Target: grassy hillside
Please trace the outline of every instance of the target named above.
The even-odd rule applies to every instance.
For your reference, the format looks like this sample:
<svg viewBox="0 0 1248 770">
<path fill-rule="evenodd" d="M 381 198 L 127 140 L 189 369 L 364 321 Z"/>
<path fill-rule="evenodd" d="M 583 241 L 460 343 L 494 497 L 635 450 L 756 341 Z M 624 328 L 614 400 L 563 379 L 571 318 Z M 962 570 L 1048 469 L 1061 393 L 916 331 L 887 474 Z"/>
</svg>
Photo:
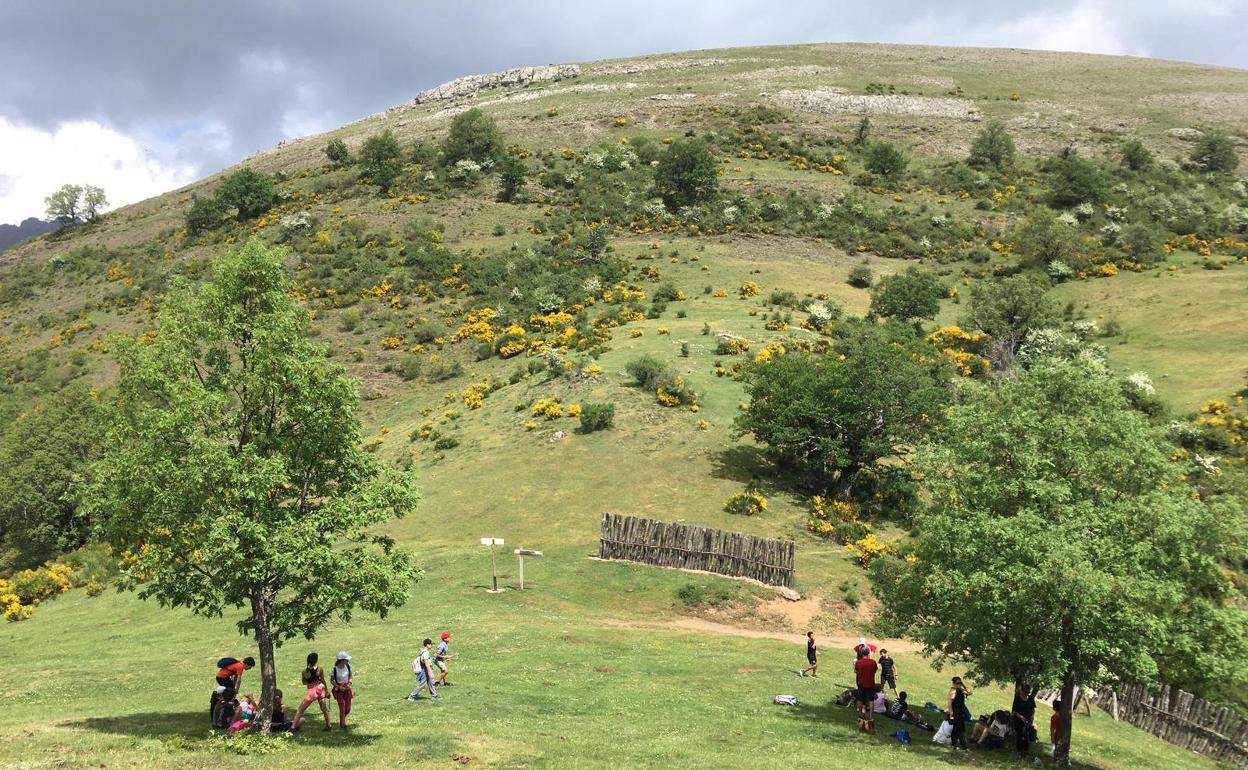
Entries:
<svg viewBox="0 0 1248 770">
<path fill-rule="evenodd" d="M 427 570 L 408 605 L 389 620 L 333 628 L 313 644 L 323 656 L 345 647 L 359 660 L 358 733 L 303 736 L 273 760 L 291 768 L 333 761 L 359 765 L 616 766 L 791 765 L 817 755 L 868 768 L 998 763 L 988 756 L 953 762 L 924 738 L 911 747 L 856 736 L 850 711 L 827 705 L 848 668 L 848 655 L 831 654 L 818 682 L 795 678 L 802 650 L 786 633 L 856 634 L 866 629 L 873 605 L 864 573 L 842 547 L 805 531 L 807 493 L 778 477 L 755 445 L 732 432 L 746 396 L 732 371 L 770 343 L 817 344 L 796 301 L 834 301 L 853 317 L 868 311 L 869 293 L 848 283 L 850 270 L 866 263 L 877 279 L 922 263 L 950 288 L 933 325 L 959 323 L 976 284 L 1020 269 L 1012 237 L 1047 192 L 1040 162 L 1069 146 L 1112 171 L 1112 203 L 1135 212 L 1176 199 L 1243 207 L 1231 177 L 1205 179 L 1178 169 L 1193 145 L 1170 129 L 1242 130 L 1248 123 L 1248 75 L 1240 71 L 1150 60 L 1024 51 L 849 45 L 703 51 L 583 65 L 576 77 L 407 106 L 255 155 L 241 165 L 276 176 L 281 202 L 270 214 L 192 234 L 184 227 L 191 196 L 211 194 L 221 175 L 109 214 L 99 223 L 40 238 L 0 254 L 0 414 L 15 415 L 72 382 L 106 388 L 115 375 L 107 350 L 109 334 L 150 334 L 162 292 L 176 279 L 200 280 L 212 257 L 253 237 L 286 245 L 298 296 L 315 313 L 314 332 L 361 382 L 362 420 L 379 457 L 416 469 L 423 497 L 418 513 L 390 527 Z M 13 708 L 0 717 L 0 765 L 31 768 L 89 764 L 200 767 L 255 763 L 208 733 L 204 711 L 211 660 L 244 646 L 229 619 L 195 619 L 110 593 L 92 599 L 75 590 L 0 633 L 0 657 L 22 661 L 23 675 L 0 686 Z M 1117 246 L 1098 247 L 1098 263 L 1052 289 L 1066 325 L 1095 319 L 1115 369 L 1150 373 L 1169 416 L 1180 417 L 1245 385 L 1248 355 L 1236 312 L 1248 297 L 1248 247 L 1242 233 L 1196 242 L 1158 231 L 1167 254 L 1095 277 L 1124 257 Z M 591 561 L 602 511 L 618 511 L 797 539 L 797 605 L 725 580 Z M 409 154 L 441 140 L 454 115 L 475 104 L 493 118 L 530 173 L 520 202 L 499 203 L 497 179 L 452 185 L 411 159 L 391 196 L 326 161 L 324 145 L 339 137 L 357 154 L 365 138 L 389 128 Z M 643 213 L 648 164 L 607 172 L 595 163 L 620 146 L 639 158 L 688 132 L 714 135 L 723 200 L 751 213 L 680 217 Z M 1095 713 L 1076 722 L 1075 758 L 1088 768 L 1201 767 L 1208 763 Z M 422 637 L 450 628 L 463 658 L 443 704 L 406 704 L 407 667 Z M 947 178 L 986 121 L 1003 120 L 1024 159 L 1018 178 Z M 547 552 L 528 572 L 532 593 L 484 594 L 489 559 L 476 541 L 487 534 Z M 624 366 L 643 352 L 664 360 L 700 394 L 696 406 L 665 407 L 631 383 Z M 503 307 L 495 327 L 519 323 L 561 362 L 552 367 L 538 347 L 504 359 L 463 332 L 469 310 Z M 863 182 L 866 151 L 852 143 L 864 109 L 870 113 L 872 139 L 902 145 L 910 158 L 909 176 L 898 185 Z M 624 274 L 588 289 L 574 254 L 605 215 L 611 221 L 606 255 Z M 533 404 L 550 397 L 564 404 L 615 403 L 614 430 L 581 435 L 574 418 L 534 416 Z M 910 651 L 901 654 L 902 682 L 915 701 L 940 700 L 947 677 Z M 1122 141 L 1138 138 L 1158 159 L 1157 179 L 1115 170 Z M 575 319 L 541 332 L 528 305 L 552 285 Z M 723 512 L 724 499 L 753 481 L 771 501 L 766 514 L 743 518 Z M 671 617 L 693 614 L 782 638 L 748 638 L 671 626 Z M 291 644 L 279 653 L 280 678 L 290 694 L 306 644 Z M 722 593 L 711 606 L 688 606 L 676 593 L 689 583 Z M 734 357 L 716 350 L 719 331 L 747 337 L 751 351 Z M 1115 222 L 1102 206 L 1077 225 L 1086 237 Z M 589 319 L 630 309 L 651 316 L 596 328 Z M 986 688 L 975 696 L 976 712 L 1008 705 L 1004 695 Z M 804 706 L 789 710 L 769 703 L 781 691 L 799 694 Z M 463 395 L 477 383 L 491 384 L 477 409 Z M 653 297 L 669 287 L 684 295 L 657 309 Z M 817 223 L 821 205 L 844 208 Z M 569 345 L 555 337 L 576 326 Z M 889 537 L 899 522 L 878 523 Z"/>
</svg>

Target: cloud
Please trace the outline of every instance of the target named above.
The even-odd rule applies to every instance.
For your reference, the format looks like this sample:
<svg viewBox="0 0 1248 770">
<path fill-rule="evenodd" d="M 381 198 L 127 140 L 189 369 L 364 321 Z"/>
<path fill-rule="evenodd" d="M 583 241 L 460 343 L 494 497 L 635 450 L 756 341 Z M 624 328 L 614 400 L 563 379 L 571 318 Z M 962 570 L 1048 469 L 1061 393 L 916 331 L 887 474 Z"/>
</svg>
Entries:
<svg viewBox="0 0 1248 770">
<path fill-rule="evenodd" d="M 30 215 L 41 215 L 45 208 L 44 199 L 63 184 L 90 184 L 103 188 L 113 207 L 141 200 L 182 185 L 195 179 L 194 165 L 168 166 L 155 159 L 150 152 L 133 140 L 94 121 L 68 122 L 51 131 L 18 125 L 0 117 L 0 168 L 4 169 L 3 183 L 0 187 L 0 222 L 16 222 Z"/>
</svg>

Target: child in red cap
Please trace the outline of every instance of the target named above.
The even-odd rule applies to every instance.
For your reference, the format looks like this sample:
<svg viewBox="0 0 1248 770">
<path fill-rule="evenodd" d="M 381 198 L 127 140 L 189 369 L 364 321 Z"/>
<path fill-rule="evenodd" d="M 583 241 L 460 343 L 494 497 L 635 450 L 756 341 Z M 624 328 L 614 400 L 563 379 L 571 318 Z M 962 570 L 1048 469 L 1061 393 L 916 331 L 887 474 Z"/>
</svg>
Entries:
<svg viewBox="0 0 1248 770">
<path fill-rule="evenodd" d="M 449 641 L 451 637 L 451 632 L 443 632 L 440 636 L 440 642 L 435 653 L 435 664 L 440 671 L 438 686 L 448 686 L 451 684 L 447 682 L 448 670 L 447 662 L 455 656 L 449 653 Z"/>
</svg>

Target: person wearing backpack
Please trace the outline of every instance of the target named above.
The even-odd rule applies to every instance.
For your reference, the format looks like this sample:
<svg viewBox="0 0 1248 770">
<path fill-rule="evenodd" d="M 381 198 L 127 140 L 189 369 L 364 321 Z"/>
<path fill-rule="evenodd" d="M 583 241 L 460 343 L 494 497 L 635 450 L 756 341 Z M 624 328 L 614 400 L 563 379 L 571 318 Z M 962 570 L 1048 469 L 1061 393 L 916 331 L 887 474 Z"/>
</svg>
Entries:
<svg viewBox="0 0 1248 770">
<path fill-rule="evenodd" d="M 416 676 L 416 688 L 408 695 L 407 700 L 413 702 L 419 700 L 421 689 L 427 687 L 432 699 L 437 700 L 441 699 L 435 688 L 432 660 L 432 649 L 433 643 L 431 639 L 426 638 L 423 642 L 423 647 L 418 657 L 413 662 L 413 671 Z"/>
<path fill-rule="evenodd" d="M 235 693 L 241 692 L 241 682 L 244 671 L 251 669 L 256 665 L 253 657 L 247 657 L 240 661 L 232 657 L 224 657 L 217 661 L 218 670 L 216 676 L 217 685 L 233 689 Z"/>
<path fill-rule="evenodd" d="M 331 731 L 331 726 L 327 703 L 328 695 L 323 669 L 317 665 L 318 659 L 317 653 L 308 653 L 306 667 L 301 674 L 301 681 L 307 689 L 305 696 L 296 713 L 292 727 L 292 733 L 300 730 L 302 726 L 304 713 L 308 706 L 315 702 L 319 705 L 323 715 L 325 723 L 322 731 Z"/>
<path fill-rule="evenodd" d="M 340 730 L 344 731 L 348 729 L 346 719 L 351 710 L 353 697 L 352 682 L 352 672 L 350 664 L 351 656 L 343 650 L 337 656 L 335 664 L 331 671 L 331 681 L 332 693 L 338 707 Z"/>
<path fill-rule="evenodd" d="M 239 704 L 235 696 L 235 691 L 227 687 L 220 694 L 213 707 L 212 718 L 212 728 L 217 729 L 228 729 L 235 720 L 235 716 L 238 712 Z"/>
</svg>

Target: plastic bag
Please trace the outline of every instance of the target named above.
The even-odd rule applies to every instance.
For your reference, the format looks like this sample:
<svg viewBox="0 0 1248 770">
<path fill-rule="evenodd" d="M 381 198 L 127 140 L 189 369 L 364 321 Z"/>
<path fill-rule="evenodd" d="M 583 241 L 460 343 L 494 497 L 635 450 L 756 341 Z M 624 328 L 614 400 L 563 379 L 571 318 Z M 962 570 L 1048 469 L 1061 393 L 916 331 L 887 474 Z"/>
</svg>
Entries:
<svg viewBox="0 0 1248 770">
<path fill-rule="evenodd" d="M 951 744 L 953 727 L 952 723 L 946 719 L 934 735 L 932 741 L 943 745 L 947 745 Z"/>
</svg>

